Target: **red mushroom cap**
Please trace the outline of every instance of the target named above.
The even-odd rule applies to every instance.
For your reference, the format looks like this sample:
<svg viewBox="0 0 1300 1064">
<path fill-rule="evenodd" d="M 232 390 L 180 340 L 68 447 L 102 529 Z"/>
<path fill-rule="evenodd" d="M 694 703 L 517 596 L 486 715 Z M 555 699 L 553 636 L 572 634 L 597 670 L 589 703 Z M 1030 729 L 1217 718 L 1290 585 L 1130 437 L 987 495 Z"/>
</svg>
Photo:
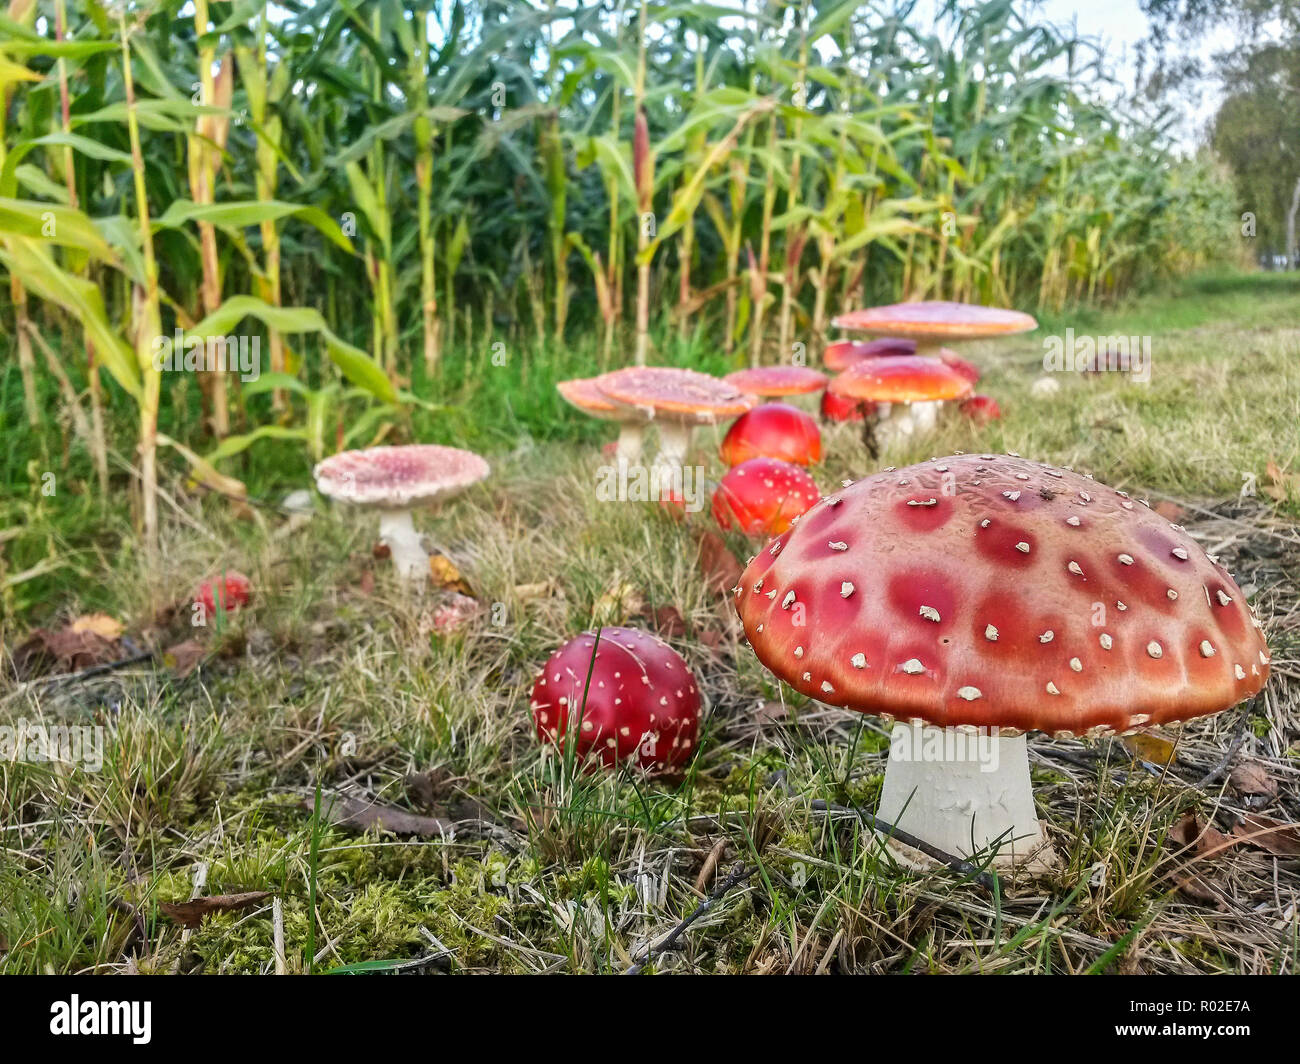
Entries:
<svg viewBox="0 0 1300 1064">
<path fill-rule="evenodd" d="M 938 359 L 922 356 L 885 356 L 855 363 L 832 380 L 828 390 L 838 396 L 894 403 L 922 401 L 947 400 L 961 397 L 971 392 L 971 384 L 964 376 Z"/>
<path fill-rule="evenodd" d="M 607 626 L 597 633 L 585 632 L 564 644 L 552 654 L 534 684 L 530 706 L 540 741 L 562 747 L 571 720 L 578 734 L 576 752 L 579 762 L 589 756 L 609 768 L 626 759 L 647 770 L 661 770 L 684 764 L 695 751 L 702 703 L 695 680 L 683 658 L 662 640 L 642 630 Z"/>
<path fill-rule="evenodd" d="M 755 457 L 768 457 L 806 466 L 821 460 L 821 443 L 820 432 L 813 417 L 796 408 L 782 403 L 769 403 L 749 411 L 734 422 L 723 439 L 720 450 L 723 461 L 729 466 L 734 466 Z"/>
<path fill-rule="evenodd" d="M 904 338 L 883 338 L 870 341 L 860 341 L 842 340 L 828 345 L 823 354 L 823 363 L 832 372 L 841 372 L 852 364 L 867 358 L 915 354 L 917 345 L 915 340 Z"/>
<path fill-rule="evenodd" d="M 734 527 L 747 536 L 771 536 L 785 531 L 803 514 L 819 501 L 820 493 L 814 480 L 802 467 L 776 459 L 759 457 L 738 464 L 723 476 L 713 496 L 712 514 L 723 530 Z"/>
<path fill-rule="evenodd" d="M 962 413 L 978 424 L 985 424 L 993 420 L 1002 419 L 1002 413 L 999 405 L 993 397 L 977 393 L 962 401 L 959 407 Z"/>
<path fill-rule="evenodd" d="M 922 301 L 883 306 L 850 312 L 834 319 L 833 324 L 839 328 L 870 332 L 882 336 L 910 338 L 919 341 L 949 341 L 986 338 L 1028 331 L 1037 328 L 1037 321 L 1030 315 L 1015 311 L 956 302 Z"/>
<path fill-rule="evenodd" d="M 783 396 L 816 392 L 826 388 L 827 378 L 823 373 L 809 367 L 793 366 L 773 366 L 742 369 L 727 375 L 722 379 L 742 393 L 760 396 Z"/>
<path fill-rule="evenodd" d="M 1240 588 L 1195 540 L 1142 504 L 1079 474 L 1010 456 L 961 455 L 875 474 L 826 499 L 749 563 L 736 590 L 738 611 L 756 655 L 774 674 L 821 702 L 945 726 L 968 725 L 1079 734 L 1093 729 L 1121 731 L 1218 712 L 1260 691 L 1268 675 L 1268 646 Z"/>
<path fill-rule="evenodd" d="M 313 470 L 318 490 L 325 495 L 347 503 L 384 508 L 403 509 L 441 497 L 447 497 L 486 477 L 490 471 L 487 462 L 474 453 L 456 448 L 436 445 L 379 446 L 339 453 L 320 462 Z"/>
<path fill-rule="evenodd" d="M 943 363 L 953 369 L 968 380 L 972 385 L 978 382 L 981 376 L 979 369 L 972 363 L 962 358 L 949 349 L 943 348 L 938 352 L 938 356 Z"/>
<path fill-rule="evenodd" d="M 216 613 L 219 609 L 229 612 L 248 605 L 251 599 L 252 591 L 251 582 L 247 576 L 235 570 L 227 570 L 218 576 L 206 579 L 199 585 L 193 600 L 203 605 L 207 613 Z"/>
<path fill-rule="evenodd" d="M 876 402 L 837 395 L 828 390 L 822 396 L 820 411 L 823 420 L 839 422 L 854 422 L 863 421 L 866 417 L 876 415 Z"/>
</svg>

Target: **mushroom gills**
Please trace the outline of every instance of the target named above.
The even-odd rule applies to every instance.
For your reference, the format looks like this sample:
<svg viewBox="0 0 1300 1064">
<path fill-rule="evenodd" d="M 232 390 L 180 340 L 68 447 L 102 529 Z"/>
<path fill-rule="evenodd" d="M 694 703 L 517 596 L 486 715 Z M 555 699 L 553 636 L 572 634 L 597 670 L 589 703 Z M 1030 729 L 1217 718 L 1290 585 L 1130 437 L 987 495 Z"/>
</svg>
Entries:
<svg viewBox="0 0 1300 1064">
<path fill-rule="evenodd" d="M 954 856 L 968 857 L 997 843 L 998 849 L 994 862 L 997 867 L 1022 866 L 1028 857 L 1034 865 L 1051 865 L 1052 855 L 1036 815 L 1029 770 L 1026 735 L 1007 737 L 985 730 L 948 728 L 899 722 L 895 724 L 879 808 L 881 819 Z"/>
</svg>

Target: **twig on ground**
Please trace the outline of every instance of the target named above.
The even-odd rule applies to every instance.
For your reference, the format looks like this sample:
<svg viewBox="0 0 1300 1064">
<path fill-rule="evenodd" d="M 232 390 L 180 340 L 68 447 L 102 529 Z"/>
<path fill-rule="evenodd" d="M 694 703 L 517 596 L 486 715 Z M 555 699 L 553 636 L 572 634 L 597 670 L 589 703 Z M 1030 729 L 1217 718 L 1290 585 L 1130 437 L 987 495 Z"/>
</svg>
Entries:
<svg viewBox="0 0 1300 1064">
<path fill-rule="evenodd" d="M 814 811 L 851 813 L 874 831 L 890 837 L 899 842 L 918 850 L 963 875 L 990 892 L 995 892 L 995 877 L 972 863 L 942 850 L 864 811 L 857 807 L 840 806 L 821 800 L 814 800 L 810 806 Z"/>
<path fill-rule="evenodd" d="M 742 863 L 737 865 L 729 875 L 685 918 L 680 922 L 658 943 L 647 946 L 639 960 L 635 958 L 633 963 L 623 974 L 634 975 L 640 974 L 656 952 L 662 953 L 672 949 L 681 935 L 698 919 L 707 913 L 717 900 L 739 883 L 749 879 L 757 871 L 757 867 L 748 867 Z"/>
</svg>

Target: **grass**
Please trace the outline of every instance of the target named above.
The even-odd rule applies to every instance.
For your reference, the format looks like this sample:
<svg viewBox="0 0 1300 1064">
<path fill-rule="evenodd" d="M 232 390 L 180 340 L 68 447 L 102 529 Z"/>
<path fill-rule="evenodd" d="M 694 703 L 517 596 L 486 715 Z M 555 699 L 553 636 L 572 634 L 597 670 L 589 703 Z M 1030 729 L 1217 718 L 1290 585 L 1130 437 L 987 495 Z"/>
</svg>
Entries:
<svg viewBox="0 0 1300 1064">
<path fill-rule="evenodd" d="M 888 740 L 875 719 L 791 698 L 742 646 L 731 608 L 702 578 L 696 538 L 708 511 L 678 523 L 652 506 L 596 502 L 597 443 L 613 434 L 557 402 L 552 380 L 593 367 L 589 346 L 555 354 L 517 351 L 503 368 L 479 361 L 436 395 L 453 413 L 397 432 L 479 447 L 493 460 L 493 478 L 419 523 L 459 568 L 486 612 L 450 637 L 434 630 L 435 603 L 403 597 L 372 552 L 376 521 L 325 505 L 293 527 L 277 511 L 191 496 L 170 483 L 161 568 L 143 573 L 123 506 L 102 514 L 77 485 L 90 472 L 80 451 L 22 433 L 0 458 L 10 486 L 3 559 L 9 576 L 53 558 L 63 567 L 8 588 L 2 634 L 10 651 L 28 630 L 101 609 L 124 621 L 135 644 L 169 646 L 189 636 L 187 597 L 200 578 L 228 565 L 253 578 L 254 606 L 230 615 L 204 666 L 184 679 L 155 663 L 71 683 L 0 683 L 0 722 L 97 723 L 107 729 L 103 768 L 0 761 L 0 971 L 323 971 L 405 964 L 461 971 L 621 971 L 683 918 L 741 861 L 756 871 L 716 902 L 650 970 L 932 972 L 1296 972 L 1298 862 L 1240 844 L 1188 867 L 1190 852 L 1171 855 L 1170 831 L 1188 812 L 1227 831 L 1244 810 L 1300 821 L 1300 506 L 1266 496 L 1268 462 L 1300 470 L 1300 330 L 1285 327 L 1295 279 L 1211 277 L 1111 310 L 1044 323 L 1044 330 L 1153 335 L 1152 382 L 1071 377 L 1046 401 L 1029 395 L 1042 364 L 1041 336 L 971 348 L 1007 417 L 983 430 L 951 417 L 933 441 L 888 459 L 897 465 L 953 450 L 1002 449 L 1077 467 L 1138 496 L 1179 500 L 1189 532 L 1216 548 L 1261 611 L 1274 653 L 1274 676 L 1256 704 L 1176 730 L 1179 759 L 1166 771 L 1136 762 L 1120 741 L 1031 741 L 1036 797 L 1063 866 L 1041 881 L 1003 880 L 993 897 L 946 871 L 916 875 L 897 866 L 860 831 L 850 807 L 875 808 Z M 648 624 L 660 606 L 679 610 L 685 629 L 670 639 L 693 667 L 709 706 L 699 753 L 680 782 L 648 782 L 630 774 L 578 776 L 539 752 L 526 711 L 535 671 L 562 639 L 596 623 Z M 312 815 L 317 789 L 373 799 L 458 822 L 454 836 L 415 838 L 344 830 Z M 284 957 L 277 957 L 271 904 L 213 917 L 184 934 L 158 906 L 189 898 L 199 881 L 204 895 L 267 889 L 282 898 Z M 309 460 L 293 448 L 267 445 L 238 470 L 268 500 L 308 483 Z M 1195 786 L 1240 738 L 1236 759 L 1263 763 L 1279 792 L 1260 801 L 1219 780 Z M 872 471 L 855 433 L 829 432 L 820 484 Z M 20 404 L 14 379 L 2 379 L 7 441 Z M 51 468 L 61 485 L 55 497 L 40 495 L 40 472 Z M 720 473 L 702 432 L 700 459 Z M 1249 473 L 1262 494 L 1239 497 Z M 696 884 L 712 853 L 717 871 Z"/>
</svg>

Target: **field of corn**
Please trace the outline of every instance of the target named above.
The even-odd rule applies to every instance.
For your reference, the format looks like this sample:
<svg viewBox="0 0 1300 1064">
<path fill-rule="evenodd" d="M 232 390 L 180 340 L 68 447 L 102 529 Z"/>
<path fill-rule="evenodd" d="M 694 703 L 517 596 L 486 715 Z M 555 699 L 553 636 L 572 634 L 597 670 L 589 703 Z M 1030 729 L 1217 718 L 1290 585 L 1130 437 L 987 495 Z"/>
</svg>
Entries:
<svg viewBox="0 0 1300 1064">
<path fill-rule="evenodd" d="M 940 3 L 933 25 L 907 2 L 563 3 L 534 0 L 0 0 L 0 722 L 94 723 L 108 734 L 100 767 L 0 759 L 0 972 L 624 971 L 808 972 L 1295 972 L 1300 951 L 1300 339 L 1294 277 L 1241 274 L 1240 209 L 1223 166 L 1172 142 L 1169 116 L 1126 103 L 1102 54 L 1012 0 Z M 838 313 L 911 300 L 953 300 L 1032 312 L 1041 332 L 971 349 L 1007 416 L 986 426 L 951 419 L 889 460 L 899 466 L 959 450 L 1015 451 L 1149 498 L 1225 558 L 1262 617 L 1274 657 L 1269 687 L 1241 709 L 1147 737 L 1029 743 L 1041 814 L 1063 860 L 1045 880 L 898 866 L 857 820 L 878 798 L 890 732 L 872 717 L 823 706 L 780 685 L 748 652 L 727 591 L 754 546 L 699 515 L 598 502 L 591 487 L 608 427 L 565 406 L 554 385 L 630 365 L 680 366 L 719 375 L 747 366 L 819 364 Z M 536 670 L 562 641 L 599 625 L 636 625 L 662 634 L 695 668 L 708 710 L 698 752 L 682 777 L 586 772 L 541 751 L 527 707 Z M 486 456 L 493 473 L 431 522 L 438 587 L 416 598 L 395 583 L 367 518 L 309 495 L 314 464 L 342 450 L 403 443 L 447 443 Z M 1049 403 L 1035 397 L 1046 333 L 1153 336 L 1151 383 L 1073 375 Z M 252 604 L 195 630 L 189 616 L 198 583 L 230 568 L 250 575 Z M 186 337 L 255 353 L 253 372 L 161 368 L 157 353 Z M 822 489 L 881 468 L 853 426 L 826 426 Z M 717 474 L 716 437 L 699 434 L 699 461 Z"/>
</svg>

